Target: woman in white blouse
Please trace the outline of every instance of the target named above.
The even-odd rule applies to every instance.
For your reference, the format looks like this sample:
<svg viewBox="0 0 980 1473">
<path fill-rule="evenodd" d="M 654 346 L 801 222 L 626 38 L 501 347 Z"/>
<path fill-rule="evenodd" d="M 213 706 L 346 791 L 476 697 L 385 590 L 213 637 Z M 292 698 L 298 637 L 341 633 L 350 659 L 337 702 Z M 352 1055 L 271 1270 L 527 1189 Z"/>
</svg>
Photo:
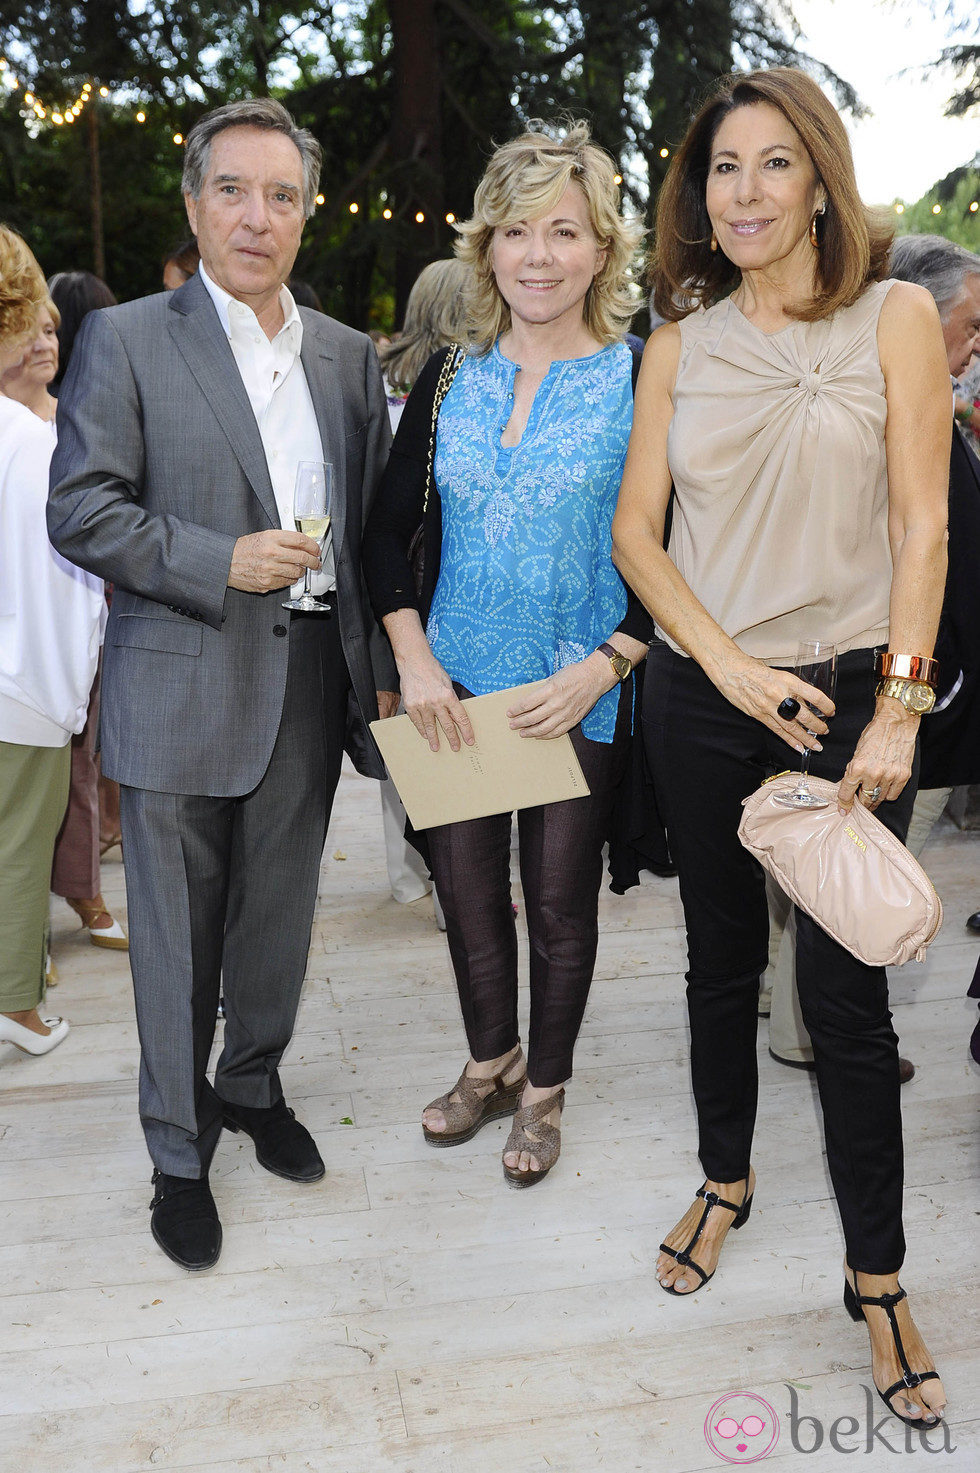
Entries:
<svg viewBox="0 0 980 1473">
<path fill-rule="evenodd" d="M 95 748 L 99 709 L 99 679 L 98 674 L 91 692 L 85 726 L 72 738 L 70 788 L 67 812 L 56 842 L 51 881 L 51 892 L 65 899 L 81 920 L 93 945 L 110 949 L 128 949 L 128 941 L 120 923 L 110 914 L 101 891 L 100 852 L 100 793 Z M 25 349 L 19 363 L 0 374 L 0 392 L 24 406 L 47 425 L 55 441 L 57 399 L 48 390 L 59 369 L 59 331 L 62 319 L 58 307 L 49 296 L 39 310 L 34 340 Z M 43 446 L 45 474 L 50 457 L 51 445 Z"/>
<path fill-rule="evenodd" d="M 55 441 L 48 427 L 24 405 L 0 396 L 0 1042 L 12 1043 L 30 1054 L 47 1053 L 69 1032 L 65 1020 L 42 1016 L 49 882 L 53 850 L 68 796 L 71 735 L 83 727 L 106 612 L 101 582 L 64 561 L 49 544 L 45 522 L 48 464 Z M 44 277 L 22 238 L 0 225 L 0 374 L 19 363 L 36 335 L 39 314 L 48 297 Z"/>
</svg>

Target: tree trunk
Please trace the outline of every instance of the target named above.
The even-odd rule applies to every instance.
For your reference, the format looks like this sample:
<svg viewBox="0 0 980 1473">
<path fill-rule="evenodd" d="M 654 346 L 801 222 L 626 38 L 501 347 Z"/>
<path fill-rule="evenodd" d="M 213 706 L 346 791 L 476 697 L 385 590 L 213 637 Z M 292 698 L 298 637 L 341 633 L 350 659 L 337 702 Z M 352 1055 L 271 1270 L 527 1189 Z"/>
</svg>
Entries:
<svg viewBox="0 0 980 1473">
<path fill-rule="evenodd" d="M 106 269 L 101 170 L 99 139 L 98 106 L 94 96 L 87 109 L 89 136 L 90 184 L 90 208 L 94 275 L 105 281 Z"/>
<path fill-rule="evenodd" d="M 395 265 L 396 323 L 402 323 L 408 294 L 421 267 L 438 254 L 444 230 L 444 198 L 441 127 L 441 80 L 435 0 L 388 0 L 393 44 L 394 101 L 392 126 L 393 190 L 399 233 Z M 425 217 L 421 224 L 415 220 L 419 212 Z"/>
</svg>

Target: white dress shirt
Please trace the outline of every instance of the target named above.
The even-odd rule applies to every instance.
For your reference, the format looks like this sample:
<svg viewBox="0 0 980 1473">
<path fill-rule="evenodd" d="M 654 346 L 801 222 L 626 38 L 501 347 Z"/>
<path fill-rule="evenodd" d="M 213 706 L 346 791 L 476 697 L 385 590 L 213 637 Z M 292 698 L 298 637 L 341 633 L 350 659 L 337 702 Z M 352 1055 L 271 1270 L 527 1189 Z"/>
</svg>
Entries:
<svg viewBox="0 0 980 1473">
<path fill-rule="evenodd" d="M 284 285 L 279 296 L 285 324 L 270 342 L 252 309 L 227 293 L 209 277 L 202 263 L 198 270 L 213 302 L 229 342 L 259 429 L 282 527 L 294 531 L 293 496 L 297 465 L 302 460 L 324 460 L 323 449 L 310 392 L 300 356 L 304 329 L 293 296 Z M 331 534 L 328 530 L 320 572 L 310 572 L 312 592 L 322 594 L 336 586 Z M 302 579 L 290 590 L 295 597 L 303 591 Z"/>
</svg>

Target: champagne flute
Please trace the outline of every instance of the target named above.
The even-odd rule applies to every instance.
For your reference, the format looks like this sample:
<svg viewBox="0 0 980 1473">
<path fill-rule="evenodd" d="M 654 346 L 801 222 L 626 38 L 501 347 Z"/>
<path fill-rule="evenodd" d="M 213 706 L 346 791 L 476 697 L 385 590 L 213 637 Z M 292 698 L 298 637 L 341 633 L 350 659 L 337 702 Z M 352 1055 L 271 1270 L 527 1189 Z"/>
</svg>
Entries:
<svg viewBox="0 0 980 1473">
<path fill-rule="evenodd" d="M 822 641 L 801 641 L 798 649 L 794 672 L 800 679 L 833 699 L 835 695 L 837 670 L 837 645 Z M 828 802 L 812 793 L 807 782 L 810 748 L 804 748 L 801 760 L 801 768 L 796 789 L 789 793 L 774 794 L 773 803 L 797 810 L 829 807 Z M 817 708 L 810 705 L 810 709 L 818 715 Z"/>
<path fill-rule="evenodd" d="M 298 463 L 294 488 L 293 511 L 295 529 L 319 542 L 322 557 L 324 541 L 331 522 L 331 511 L 333 484 L 333 467 L 331 463 L 303 460 Z M 310 588 L 310 567 L 305 569 L 303 594 L 298 598 L 288 598 L 281 607 L 295 611 L 330 614 L 332 606 L 316 598 Z"/>
</svg>

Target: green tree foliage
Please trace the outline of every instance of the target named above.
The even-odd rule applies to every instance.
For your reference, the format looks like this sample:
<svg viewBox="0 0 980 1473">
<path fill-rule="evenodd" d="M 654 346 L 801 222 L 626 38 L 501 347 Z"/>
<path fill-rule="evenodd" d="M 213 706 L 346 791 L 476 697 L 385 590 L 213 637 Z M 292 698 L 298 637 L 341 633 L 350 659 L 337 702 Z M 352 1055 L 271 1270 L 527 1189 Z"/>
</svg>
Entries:
<svg viewBox="0 0 980 1473">
<path fill-rule="evenodd" d="M 976 10 L 973 0 L 931 0 L 934 12 L 943 14 L 949 28 L 950 42 L 938 59 L 938 64 L 948 72 L 952 79 L 955 87 L 947 106 L 947 115 L 953 117 L 967 116 L 980 102 L 980 46 Z"/>
<path fill-rule="evenodd" d="M 980 153 L 971 163 L 956 169 L 939 181 L 916 202 L 906 206 L 896 223 L 899 234 L 924 233 L 941 235 L 976 253 L 980 253 L 980 208 L 971 209 L 971 205 L 980 207 Z"/>
<path fill-rule="evenodd" d="M 786 0 L 559 0 L 544 6 L 524 0 L 325 0 L 305 5 L 276 0 L 199 0 L 42 0 L 31 6 L 0 0 L 0 45 L 40 96 L 63 104 L 90 77 L 110 87 L 111 98 L 97 102 L 96 137 L 102 173 L 106 276 L 124 298 L 157 288 L 160 256 L 185 231 L 179 199 L 180 151 L 171 140 L 205 110 L 231 98 L 266 92 L 278 96 L 324 145 L 323 204 L 308 227 L 296 272 L 313 283 L 329 311 L 359 326 L 394 324 L 419 266 L 450 251 L 453 231 L 446 215 L 465 216 L 490 149 L 532 118 L 584 113 L 621 166 L 628 203 L 644 213 L 667 168 L 661 149 L 673 147 L 706 85 L 730 68 L 802 62 L 835 87 L 842 106 L 857 104 L 847 85 L 795 50 L 798 30 Z M 25 126 L 10 95 L 0 95 L 0 181 L 3 214 L 29 237 L 47 271 L 92 263 L 93 134 L 88 111 L 71 127 Z M 133 122 L 137 106 L 146 113 L 145 125 Z"/>
</svg>

